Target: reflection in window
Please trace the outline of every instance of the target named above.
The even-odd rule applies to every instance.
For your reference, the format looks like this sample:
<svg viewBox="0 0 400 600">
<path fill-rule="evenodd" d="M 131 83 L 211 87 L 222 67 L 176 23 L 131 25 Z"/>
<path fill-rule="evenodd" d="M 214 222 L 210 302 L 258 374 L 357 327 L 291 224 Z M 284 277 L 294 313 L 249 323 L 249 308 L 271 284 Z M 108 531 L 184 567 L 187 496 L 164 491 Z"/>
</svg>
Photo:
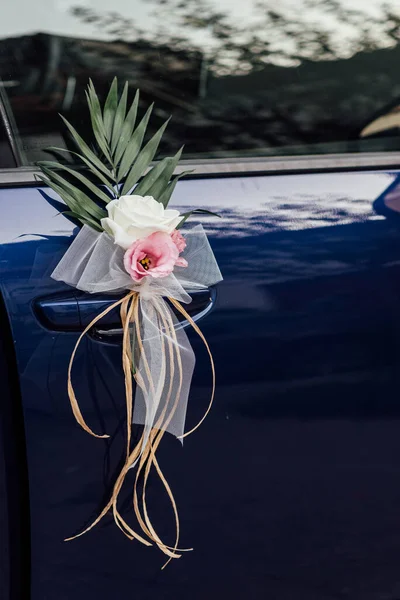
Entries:
<svg viewBox="0 0 400 600">
<path fill-rule="evenodd" d="M 111 12 L 103 0 L 89 6 L 86 2 L 53 0 L 42 14 L 29 0 L 12 0 L 2 12 L 3 19 L 0 25 L 0 78 L 7 93 L 22 141 L 22 151 L 30 163 L 43 157 L 43 149 L 49 145 L 66 145 L 58 113 L 62 112 L 84 135 L 88 126 L 83 91 L 90 76 L 103 95 L 114 75 L 130 83 L 132 96 L 137 86 L 141 89 L 143 106 L 154 100 L 156 104 L 154 130 L 171 112 L 173 116 L 163 149 L 165 153 L 174 151 L 184 140 L 187 156 L 213 157 L 391 150 L 400 148 L 399 128 L 400 82 L 398 75 L 400 60 L 400 11 L 394 2 L 350 0 L 287 0 L 278 4 L 270 0 L 249 0 L 240 3 L 226 0 L 115 0 Z"/>
</svg>

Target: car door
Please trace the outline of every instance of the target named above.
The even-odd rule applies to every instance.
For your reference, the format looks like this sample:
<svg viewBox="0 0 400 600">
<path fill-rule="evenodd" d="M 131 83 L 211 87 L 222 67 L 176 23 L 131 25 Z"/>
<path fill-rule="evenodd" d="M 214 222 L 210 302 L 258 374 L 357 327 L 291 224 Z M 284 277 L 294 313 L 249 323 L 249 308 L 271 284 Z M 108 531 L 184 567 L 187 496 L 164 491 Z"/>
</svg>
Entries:
<svg viewBox="0 0 400 600">
<path fill-rule="evenodd" d="M 79 309 L 108 299 L 75 297 L 67 287 L 50 279 L 49 274 L 69 244 L 75 227 L 40 196 L 37 186 L 2 187 L 1 200 L 7 208 L 2 231 L 2 294 L 12 326 L 24 415 L 29 482 L 32 598 L 110 597 L 127 593 L 134 587 L 139 598 L 174 595 L 204 598 L 212 588 L 214 594 L 284 597 L 328 598 L 347 585 L 349 598 L 362 598 L 371 585 L 378 592 L 396 586 L 398 436 L 397 432 L 398 282 L 399 222 L 374 216 L 373 201 L 398 180 L 394 172 L 364 171 L 360 173 L 280 175 L 190 180 L 178 186 L 174 202 L 180 210 L 205 197 L 226 223 L 209 223 L 211 242 L 226 280 L 218 288 L 217 303 L 201 324 L 214 355 L 218 372 L 218 397 L 203 432 L 186 441 L 183 451 L 173 439 L 166 439 L 160 457 L 180 503 L 184 544 L 195 543 L 195 553 L 160 576 L 160 556 L 129 542 L 108 522 L 81 539 L 65 544 L 63 538 L 78 531 L 97 513 L 111 486 L 122 450 L 123 380 L 120 368 L 120 339 L 97 331 L 90 336 L 74 370 L 77 394 L 90 423 L 114 433 L 111 444 L 94 441 L 77 427 L 70 412 L 65 383 L 67 362 L 83 322 L 76 321 Z M 208 400 L 210 375 L 208 365 L 196 338 L 190 335 L 198 360 L 187 420 L 195 424 Z M 168 506 L 154 483 L 150 506 L 155 520 L 170 536 L 174 535 L 165 522 Z M 31 203 L 36 203 L 36 221 L 29 211 Z M 127 489 L 125 509 L 129 515 L 130 497 Z M 251 199 L 243 210 L 243 195 Z"/>
<path fill-rule="evenodd" d="M 265 58 L 266 40 L 256 39 L 250 59 L 237 42 L 213 49 L 205 41 L 232 40 L 243 17 L 234 10 L 235 28 L 214 14 L 218 5 L 210 4 L 199 27 L 205 37 L 130 40 L 132 9 L 120 17 L 60 3 L 49 6 L 45 32 L 34 34 L 34 25 L 14 26 L 18 7 L 36 24 L 29 5 L 18 0 L 8 21 L 14 35 L 1 33 L 0 242 L 2 418 L 0 519 L 9 527 L 1 539 L 5 559 L 0 581 L 4 599 L 59 600 L 108 599 L 131 595 L 140 600 L 180 598 L 333 599 L 366 600 L 400 595 L 398 564 L 400 548 L 398 398 L 400 263 L 400 158 L 395 109 L 396 77 L 397 42 L 387 43 L 386 8 L 371 29 L 377 47 L 331 56 L 315 29 L 316 16 L 309 4 L 294 31 L 297 57 L 290 56 L 286 37 L 277 59 Z M 115 74 L 142 88 L 144 99 L 157 99 L 156 121 L 172 111 L 176 122 L 166 140 L 165 153 L 186 141 L 188 157 L 180 168 L 195 171 L 178 183 L 171 203 L 182 212 L 201 206 L 219 214 L 221 218 L 201 217 L 225 280 L 207 294 L 195 296 L 190 308 L 212 349 L 217 371 L 217 393 L 214 406 L 203 427 L 181 445 L 169 435 L 164 438 L 159 458 L 180 508 L 183 547 L 195 548 L 161 572 L 162 558 L 156 551 L 128 541 L 108 518 L 88 534 L 72 542 L 62 541 L 92 521 L 109 496 L 123 452 L 124 393 L 118 316 L 90 331 L 74 366 L 74 381 L 81 408 L 93 428 L 112 433 L 110 441 L 92 439 L 74 423 L 66 386 L 68 361 L 79 334 L 111 297 L 81 294 L 49 276 L 77 233 L 77 226 L 63 215 L 59 197 L 39 183 L 34 162 L 44 156 L 44 147 L 68 143 L 56 112 L 64 112 L 84 133 L 83 87 L 91 75 L 102 92 Z M 195 334 L 187 330 L 197 358 L 187 418 L 188 429 L 200 419 L 209 399 L 211 376 L 207 356 Z M 166 539 L 174 540 L 172 514 L 157 480 L 150 480 L 148 497 L 152 520 Z M 355 2 L 353 17 L 345 12 L 329 41 L 334 48 L 351 16 L 356 32 L 371 19 Z M 132 490 L 127 484 L 120 506 L 128 521 L 132 512 Z M 151 33 L 155 25 L 136 2 L 143 27 Z M 275 17 L 276 29 L 282 36 L 290 22 Z M 176 6 L 189 31 L 194 17 Z M 110 21 L 120 38 L 103 38 Z M 240 35 L 256 35 L 245 20 Z M 382 59 L 387 66 L 385 78 L 379 73 Z"/>
</svg>

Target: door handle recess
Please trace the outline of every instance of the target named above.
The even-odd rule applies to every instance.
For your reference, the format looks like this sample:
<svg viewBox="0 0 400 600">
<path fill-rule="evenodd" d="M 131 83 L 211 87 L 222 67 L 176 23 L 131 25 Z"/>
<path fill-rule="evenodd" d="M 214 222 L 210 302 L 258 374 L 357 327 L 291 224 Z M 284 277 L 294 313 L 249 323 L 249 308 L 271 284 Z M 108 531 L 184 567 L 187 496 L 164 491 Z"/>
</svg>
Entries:
<svg viewBox="0 0 400 600">
<path fill-rule="evenodd" d="M 92 295 L 77 291 L 39 298 L 34 301 L 33 310 L 38 320 L 46 329 L 54 331 L 78 332 L 86 328 L 94 318 L 109 306 L 117 301 L 120 296 L 108 294 Z M 199 290 L 188 291 L 193 301 L 189 304 L 185 305 L 185 309 L 192 318 L 196 321 L 202 318 L 212 310 L 216 299 L 216 289 L 212 287 Z M 122 328 L 118 306 L 96 323 L 92 333 L 97 337 L 103 337 L 118 336 L 122 334 Z M 185 327 L 188 323 L 172 305 L 171 307 L 178 319 Z"/>
</svg>

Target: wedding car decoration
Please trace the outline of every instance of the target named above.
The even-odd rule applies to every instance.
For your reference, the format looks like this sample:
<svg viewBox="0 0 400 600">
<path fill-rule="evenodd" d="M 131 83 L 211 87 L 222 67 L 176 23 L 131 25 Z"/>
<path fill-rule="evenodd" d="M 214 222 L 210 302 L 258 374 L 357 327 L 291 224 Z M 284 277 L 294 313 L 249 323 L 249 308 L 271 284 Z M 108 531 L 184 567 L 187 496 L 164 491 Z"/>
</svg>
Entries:
<svg viewBox="0 0 400 600">
<path fill-rule="evenodd" d="M 153 106 L 149 108 L 137 125 L 139 91 L 128 110 L 128 84 L 118 95 L 118 82 L 114 78 L 103 108 L 91 81 L 86 94 L 94 137 L 94 146 L 87 144 L 70 123 L 62 117 L 77 147 L 77 152 L 71 152 L 77 161 L 67 165 L 52 161 L 40 161 L 41 180 L 59 195 L 69 209 L 63 213 L 83 226 L 52 274 L 53 278 L 88 293 L 115 292 L 116 301 L 95 317 L 79 337 L 70 360 L 67 381 L 69 399 L 75 419 L 85 431 L 96 438 L 108 438 L 107 434 L 93 431 L 80 410 L 73 383 L 73 363 L 82 338 L 108 313 L 119 306 L 123 332 L 122 353 L 126 402 L 126 449 L 124 463 L 107 504 L 97 518 L 82 532 L 68 540 L 78 537 L 89 531 L 111 510 L 117 525 L 126 536 L 148 546 L 156 545 L 170 560 L 182 556 L 179 548 L 179 517 L 173 494 L 157 460 L 157 450 L 165 431 L 181 439 L 196 430 L 211 408 L 215 389 L 215 372 L 211 352 L 201 331 L 182 305 L 191 302 L 190 292 L 207 288 L 222 280 L 221 274 L 202 226 L 188 227 L 187 221 L 194 212 L 208 212 L 199 209 L 183 214 L 168 205 L 177 182 L 186 172 L 173 176 L 183 149 L 150 167 L 168 122 L 164 123 L 147 143 L 143 142 Z M 195 358 L 187 336 L 176 314 L 191 324 L 204 343 L 211 361 L 212 381 L 211 400 L 203 419 L 190 431 L 184 433 L 186 410 Z M 158 535 L 149 516 L 146 503 L 146 487 L 151 469 L 158 474 L 170 499 L 175 516 L 176 540 L 168 546 Z M 136 469 L 132 505 L 138 522 L 135 529 L 119 513 L 118 499 L 129 469 Z M 132 424 L 142 425 L 139 443 L 132 444 Z M 53 152 L 67 152 L 60 148 L 49 148 Z M 137 383 L 133 400 L 133 379 Z"/>
</svg>

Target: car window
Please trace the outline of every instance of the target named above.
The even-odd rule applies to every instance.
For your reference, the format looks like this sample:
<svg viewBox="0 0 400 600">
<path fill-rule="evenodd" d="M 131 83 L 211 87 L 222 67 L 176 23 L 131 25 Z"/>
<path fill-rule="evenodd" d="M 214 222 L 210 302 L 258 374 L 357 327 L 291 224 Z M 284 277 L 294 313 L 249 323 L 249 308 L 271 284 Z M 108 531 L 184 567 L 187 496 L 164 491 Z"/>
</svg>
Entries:
<svg viewBox="0 0 400 600">
<path fill-rule="evenodd" d="M 242 2 L 227 0 L 114 0 L 112 7 L 104 0 L 89 4 L 86 0 L 49 0 L 35 4 L 30 0 L 14 0 L 3 7 L 0 25 L 0 74 L 19 133 L 21 155 L 27 165 L 43 157 L 46 146 L 66 144 L 65 131 L 57 113 L 62 112 L 84 135 L 88 130 L 88 117 L 85 105 L 84 89 L 90 76 L 103 96 L 113 77 L 129 81 L 131 97 L 138 86 L 141 90 L 141 110 L 154 99 L 156 105 L 152 127 L 154 131 L 169 114 L 173 115 L 162 150 L 165 154 L 185 143 L 185 156 L 194 158 L 311 154 L 395 150 L 400 149 L 400 44 L 400 11 L 397 0 L 287 0 L 277 3 L 271 0 L 249 0 Z"/>
</svg>

